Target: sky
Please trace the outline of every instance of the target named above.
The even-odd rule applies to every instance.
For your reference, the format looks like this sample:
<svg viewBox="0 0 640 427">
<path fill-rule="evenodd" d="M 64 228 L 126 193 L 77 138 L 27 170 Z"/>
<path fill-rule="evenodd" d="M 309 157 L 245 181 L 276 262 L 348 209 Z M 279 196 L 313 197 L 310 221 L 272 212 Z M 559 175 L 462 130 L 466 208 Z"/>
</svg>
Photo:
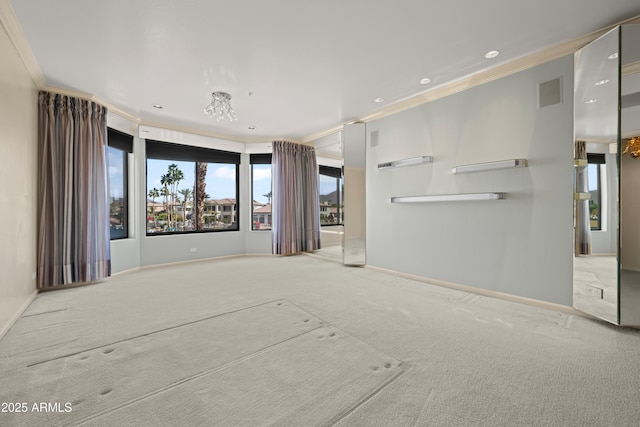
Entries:
<svg viewBox="0 0 640 427">
<path fill-rule="evenodd" d="M 205 181 L 206 185 L 205 189 L 209 199 L 236 198 L 236 165 L 232 164 L 225 164 L 209 163 L 207 167 L 207 175 Z M 179 183 L 177 188 L 178 192 L 182 189 L 189 189 L 193 191 L 195 182 L 195 163 L 183 161 L 165 160 L 147 159 L 147 197 L 150 190 L 154 188 L 160 190 L 164 187 L 161 181 L 161 177 L 168 172 L 169 165 L 176 164 L 179 170 L 183 172 L 184 178 Z M 155 199 L 159 203 L 161 198 Z"/>
<path fill-rule="evenodd" d="M 212 199 L 236 198 L 235 185 L 236 174 L 235 170 L 237 165 L 209 163 L 207 169 L 206 192 Z M 176 164 L 183 173 L 184 177 L 178 185 L 178 190 L 188 188 L 193 191 L 195 179 L 195 163 L 176 161 L 147 159 L 147 198 L 150 190 L 154 188 L 160 190 L 163 186 L 160 181 L 162 175 L 166 174 L 170 164 Z M 271 191 L 271 165 L 265 164 L 254 164 L 253 169 L 253 200 L 266 204 L 269 200 L 263 196 Z M 108 168 L 111 190 L 111 197 L 116 198 L 122 197 L 122 167 L 122 151 L 109 148 L 108 153 L 109 168 Z M 321 195 L 328 194 L 336 190 L 335 179 L 320 175 L 319 188 Z M 163 198 L 158 198 L 155 202 L 161 202 Z"/>
</svg>

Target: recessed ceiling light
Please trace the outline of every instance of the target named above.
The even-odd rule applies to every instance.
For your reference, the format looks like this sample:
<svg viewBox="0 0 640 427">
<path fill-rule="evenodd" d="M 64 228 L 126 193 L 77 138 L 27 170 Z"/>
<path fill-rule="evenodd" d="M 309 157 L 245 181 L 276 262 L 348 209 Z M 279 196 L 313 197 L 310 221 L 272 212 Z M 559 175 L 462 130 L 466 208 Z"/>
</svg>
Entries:
<svg viewBox="0 0 640 427">
<path fill-rule="evenodd" d="M 608 56 L 607 58 L 612 60 L 613 59 L 614 59 L 618 58 L 618 53 L 616 53 L 618 52 L 614 53 Z"/>
<path fill-rule="evenodd" d="M 163 106 L 158 104 L 154 104 L 153 107 L 157 109 L 162 109 L 163 107 Z"/>
<path fill-rule="evenodd" d="M 494 58 L 498 56 L 500 52 L 496 50 L 492 50 L 494 51 L 490 51 L 485 54 L 485 58 L 489 59 Z"/>
<path fill-rule="evenodd" d="M 590 99 L 584 102 L 587 104 L 591 104 L 597 102 L 597 99 Z"/>
<path fill-rule="evenodd" d="M 248 129 L 250 130 L 254 130 L 257 128 L 254 126 L 249 126 Z"/>
<path fill-rule="evenodd" d="M 598 86 L 603 85 L 609 83 L 610 80 L 608 79 L 603 79 L 601 80 L 596 82 L 595 85 Z"/>
<path fill-rule="evenodd" d="M 385 99 L 378 97 L 380 98 L 377 98 L 373 101 L 377 103 L 382 103 L 384 100 Z"/>
<path fill-rule="evenodd" d="M 431 81 L 431 79 L 429 78 L 424 78 L 420 80 L 420 84 L 425 85 L 430 83 Z"/>
</svg>

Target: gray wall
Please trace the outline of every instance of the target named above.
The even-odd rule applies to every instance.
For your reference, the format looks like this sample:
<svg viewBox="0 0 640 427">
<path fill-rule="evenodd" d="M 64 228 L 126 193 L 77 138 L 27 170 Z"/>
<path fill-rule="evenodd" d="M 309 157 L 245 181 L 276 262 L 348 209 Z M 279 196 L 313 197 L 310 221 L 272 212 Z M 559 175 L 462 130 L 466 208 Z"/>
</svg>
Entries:
<svg viewBox="0 0 640 427">
<path fill-rule="evenodd" d="M 571 55 L 367 124 L 367 261 L 369 265 L 430 278 L 571 306 L 572 302 L 572 279 L 573 59 Z M 506 200 L 486 202 L 459 202 L 401 205 L 388 203 L 390 196 L 485 192 L 508 192 Z M 513 158 L 528 158 L 529 167 L 452 176 L 451 169 L 457 165 L 485 162 Z M 563 103 L 537 109 L 537 84 L 561 76 Z M 434 155 L 434 164 L 377 171 L 377 163 L 422 155 Z M 370 134 L 378 130 L 378 146 L 370 147 Z"/>
</svg>

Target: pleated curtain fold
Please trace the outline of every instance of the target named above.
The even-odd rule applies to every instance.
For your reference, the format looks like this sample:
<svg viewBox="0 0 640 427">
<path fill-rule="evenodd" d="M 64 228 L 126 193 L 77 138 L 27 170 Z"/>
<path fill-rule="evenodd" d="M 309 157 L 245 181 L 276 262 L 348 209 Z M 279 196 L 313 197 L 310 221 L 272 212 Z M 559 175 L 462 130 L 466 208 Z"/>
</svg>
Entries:
<svg viewBox="0 0 640 427">
<path fill-rule="evenodd" d="M 589 200 L 583 200 L 576 197 L 575 204 L 575 255 L 591 255 L 591 234 Z M 575 166 L 575 187 L 576 194 L 589 194 L 589 188 L 588 167 L 584 165 Z M 587 161 L 586 141 L 575 141 L 575 159 L 580 160 Z"/>
<path fill-rule="evenodd" d="M 288 255 L 303 252 L 311 252 L 320 248 L 320 225 L 319 204 L 318 171 L 317 162 L 314 147 L 283 141 L 275 141 L 272 145 L 273 191 L 272 203 L 273 215 L 272 235 L 273 239 L 273 254 Z"/>
<path fill-rule="evenodd" d="M 38 288 L 41 289 L 65 284 L 91 282 L 110 276 L 109 206 L 108 202 L 106 152 L 107 141 L 106 108 L 93 102 L 63 95 L 42 91 L 39 95 L 39 189 Z"/>
</svg>

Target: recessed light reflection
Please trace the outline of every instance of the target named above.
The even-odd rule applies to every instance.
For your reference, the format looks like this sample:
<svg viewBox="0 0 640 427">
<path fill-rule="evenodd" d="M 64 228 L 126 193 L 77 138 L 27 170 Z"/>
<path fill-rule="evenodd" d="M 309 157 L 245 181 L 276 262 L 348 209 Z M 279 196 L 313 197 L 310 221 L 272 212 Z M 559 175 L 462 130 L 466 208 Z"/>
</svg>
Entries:
<svg viewBox="0 0 640 427">
<path fill-rule="evenodd" d="M 385 99 L 378 97 L 380 98 L 377 98 L 373 101 L 377 103 L 382 103 L 384 100 Z"/>
<path fill-rule="evenodd" d="M 584 102 L 587 104 L 590 104 L 598 102 L 597 101 L 597 99 L 590 99 Z"/>
<path fill-rule="evenodd" d="M 420 84 L 425 85 L 430 83 L 431 81 L 431 79 L 429 78 L 424 78 L 420 80 Z"/>
<path fill-rule="evenodd" d="M 162 109 L 163 107 L 163 106 L 158 104 L 154 104 L 153 107 L 157 109 Z"/>
<path fill-rule="evenodd" d="M 595 85 L 598 86 L 603 85 L 609 83 L 610 80 L 608 79 L 603 79 L 601 80 L 596 82 Z"/>
<path fill-rule="evenodd" d="M 608 56 L 607 58 L 612 60 L 613 59 L 614 59 L 618 58 L 618 53 L 616 53 L 618 52 L 614 53 Z"/>
<path fill-rule="evenodd" d="M 489 59 L 497 57 L 499 55 L 499 51 L 495 50 L 491 51 L 490 51 L 485 54 L 485 58 Z"/>
</svg>

